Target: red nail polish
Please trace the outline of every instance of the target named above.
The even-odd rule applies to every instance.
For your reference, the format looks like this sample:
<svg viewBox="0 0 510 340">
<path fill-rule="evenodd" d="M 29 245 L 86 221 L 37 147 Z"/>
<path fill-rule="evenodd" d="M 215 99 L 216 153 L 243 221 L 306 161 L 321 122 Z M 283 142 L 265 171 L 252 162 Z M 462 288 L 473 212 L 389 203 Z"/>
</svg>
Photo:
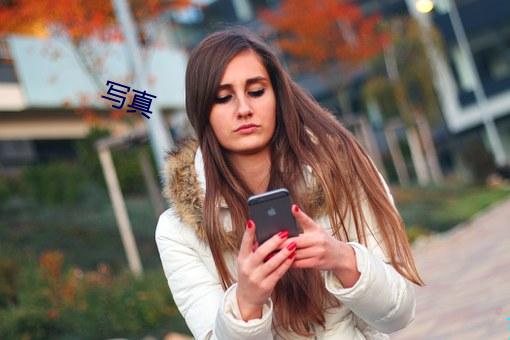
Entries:
<svg viewBox="0 0 510 340">
<path fill-rule="evenodd" d="M 279 233 L 278 236 L 282 239 L 284 239 L 288 237 L 288 231 L 283 231 Z"/>
<path fill-rule="evenodd" d="M 268 254 L 264 260 L 265 261 L 267 261 L 272 258 L 275 254 L 276 253 L 270 253 L 269 256 Z"/>
<path fill-rule="evenodd" d="M 294 212 L 297 213 L 299 212 L 299 208 L 296 204 L 294 207 Z"/>
<path fill-rule="evenodd" d="M 296 254 L 294 251 L 293 253 L 291 253 L 288 257 L 288 259 L 293 260 Z"/>
<path fill-rule="evenodd" d="M 297 246 L 296 242 L 294 242 L 290 243 L 287 247 L 287 248 L 289 251 L 293 251 Z"/>
<path fill-rule="evenodd" d="M 247 226 L 250 230 L 253 226 L 253 222 L 250 220 L 249 221 L 248 219 Z"/>
</svg>

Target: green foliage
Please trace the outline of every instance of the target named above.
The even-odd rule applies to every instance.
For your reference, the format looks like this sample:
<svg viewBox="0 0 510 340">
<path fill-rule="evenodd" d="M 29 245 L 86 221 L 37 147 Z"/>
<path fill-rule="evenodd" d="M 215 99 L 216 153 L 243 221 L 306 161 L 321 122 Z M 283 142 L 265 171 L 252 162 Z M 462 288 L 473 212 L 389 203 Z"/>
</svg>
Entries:
<svg viewBox="0 0 510 340">
<path fill-rule="evenodd" d="M 147 150 L 133 149 L 126 149 L 112 152 L 113 160 L 116 168 L 119 181 L 122 190 L 124 194 L 141 194 L 145 192 L 145 186 L 138 156 L 138 152 L 147 152 Z"/>
<path fill-rule="evenodd" d="M 7 201 L 7 200 L 10 195 L 11 194 L 6 182 L 3 179 L 1 175 L 0 177 L 0 202 L 4 202 Z"/>
<path fill-rule="evenodd" d="M 67 262 L 88 270 L 94 269 L 100 263 L 105 263 L 115 271 L 126 266 L 126 260 L 119 232 L 106 189 L 90 184 L 85 187 L 85 192 L 80 201 L 71 205 L 61 205 L 43 206 L 25 199 L 18 198 L 9 200 L 0 213 L 0 253 L 8 254 L 16 257 L 28 252 L 36 255 L 51 249 L 57 249 L 63 251 Z M 126 197 L 126 204 L 134 234 L 138 245 L 142 262 L 146 268 L 160 268 L 160 262 L 154 240 L 154 230 L 158 219 L 154 214 L 149 201 L 143 197 Z"/>
<path fill-rule="evenodd" d="M 393 188 L 392 192 L 399 211 L 408 229 L 408 235 L 410 239 L 415 238 L 420 234 L 427 234 L 427 232 L 443 232 L 471 218 L 477 213 L 485 209 L 496 202 L 506 197 L 510 197 L 510 190 L 506 188 L 474 187 L 460 186 L 448 186 L 450 187 L 404 188 Z"/>
<path fill-rule="evenodd" d="M 189 333 L 173 302 L 165 279 L 160 269 L 147 272 L 139 279 L 125 272 L 114 276 L 106 265 L 100 265 L 96 271 L 85 272 L 78 268 L 66 269 L 63 265 L 63 252 L 49 251 L 40 256 L 37 262 L 28 260 L 19 264 L 20 268 L 14 280 L 8 290 L 16 292 L 14 300 L 6 307 L 0 308 L 0 338 L 5 339 L 94 339 L 120 337 L 138 337 L 146 335 L 148 331 L 165 333 L 170 330 Z"/>
<path fill-rule="evenodd" d="M 138 157 L 139 152 L 151 153 L 148 146 L 137 146 L 131 148 L 119 150 L 111 150 L 113 161 L 116 169 L 119 182 L 122 190 L 124 194 L 141 194 L 145 192 L 145 188 Z M 95 144 L 97 141 L 110 135 L 110 131 L 106 129 L 93 128 L 85 139 L 76 142 L 75 147 L 77 151 L 78 158 L 77 160 L 81 170 L 88 178 L 92 178 L 96 182 L 105 187 L 104 177 Z"/>
<path fill-rule="evenodd" d="M 25 167 L 23 171 L 21 185 L 21 192 L 24 196 L 45 204 L 55 204 L 76 202 L 82 193 L 85 176 L 78 166 L 74 163 L 63 161 L 57 161 L 51 163 L 34 165 Z"/>
<path fill-rule="evenodd" d="M 56 161 L 48 163 L 26 166 L 23 170 L 17 188 L 21 196 L 32 199 L 33 201 L 47 205 L 67 204 L 77 202 L 86 195 L 87 187 L 91 185 L 97 185 L 106 188 L 103 174 L 95 144 L 99 139 L 110 135 L 108 130 L 93 129 L 89 135 L 83 140 L 77 141 L 75 145 L 78 158 L 74 161 Z M 112 155 L 123 194 L 132 195 L 137 195 L 145 193 L 145 186 L 138 157 L 139 152 L 150 152 L 146 146 L 121 150 L 112 150 Z M 0 200 L 9 198 L 13 191 L 1 177 L 0 180 Z"/>
<path fill-rule="evenodd" d="M 423 35 L 418 24 L 415 20 L 405 17 L 389 19 L 382 25 L 390 38 L 385 54 L 371 61 L 371 78 L 363 86 L 362 94 L 365 102 L 375 101 L 380 106 L 382 116 L 387 119 L 399 114 L 401 119 L 406 125 L 413 124 L 415 119 L 413 111 L 419 112 L 425 115 L 428 121 L 433 125 L 439 124 L 441 120 L 440 110 L 433 84 L 433 72 L 431 68 L 427 53 L 428 46 L 424 45 Z M 430 43 L 434 45 L 439 54 L 443 54 L 443 46 L 439 33 L 432 29 L 426 33 Z M 387 74 L 391 71 L 392 75 Z"/>
<path fill-rule="evenodd" d="M 398 106 L 396 102 L 396 98 L 393 86 L 387 78 L 383 77 L 374 77 L 368 80 L 363 86 L 362 92 L 363 98 L 368 101 L 372 101 L 378 104 L 379 106 L 382 117 L 386 120 L 398 116 Z"/>
<path fill-rule="evenodd" d="M 92 178 L 100 180 L 100 183 L 103 183 L 103 175 L 95 144 L 98 141 L 102 138 L 110 137 L 110 130 L 96 127 L 90 129 L 89 133 L 84 139 L 75 141 L 74 145 L 77 155 L 77 159 L 80 169 L 86 174 L 88 178 Z"/>
</svg>

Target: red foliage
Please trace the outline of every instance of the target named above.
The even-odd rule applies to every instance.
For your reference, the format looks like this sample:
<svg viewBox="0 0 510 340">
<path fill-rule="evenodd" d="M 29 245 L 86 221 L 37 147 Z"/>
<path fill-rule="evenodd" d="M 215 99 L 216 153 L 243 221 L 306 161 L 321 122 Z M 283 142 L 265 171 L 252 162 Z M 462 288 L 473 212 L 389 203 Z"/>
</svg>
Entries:
<svg viewBox="0 0 510 340">
<path fill-rule="evenodd" d="M 382 34 L 378 28 L 381 19 L 379 15 L 365 16 L 360 8 L 353 1 L 341 0 L 303 0 L 299 1 L 283 0 L 280 8 L 276 11 L 265 11 L 261 13 L 262 20 L 275 28 L 278 33 L 280 47 L 290 54 L 307 61 L 313 66 L 317 66 L 329 60 L 334 59 L 355 63 L 366 60 L 382 52 Z"/>
<path fill-rule="evenodd" d="M 111 1 L 95 0 L 13 0 L 0 5 L 0 34 L 17 33 L 44 36 L 48 34 L 48 30 L 63 30 L 76 42 L 83 38 L 96 35 L 105 40 L 118 40 L 120 35 L 118 30 L 113 28 L 115 21 L 115 14 Z M 147 19 L 167 10 L 186 7 L 190 5 L 190 0 L 176 0 L 172 1 L 160 0 L 131 0 L 130 4 L 135 17 L 139 21 Z"/>
</svg>

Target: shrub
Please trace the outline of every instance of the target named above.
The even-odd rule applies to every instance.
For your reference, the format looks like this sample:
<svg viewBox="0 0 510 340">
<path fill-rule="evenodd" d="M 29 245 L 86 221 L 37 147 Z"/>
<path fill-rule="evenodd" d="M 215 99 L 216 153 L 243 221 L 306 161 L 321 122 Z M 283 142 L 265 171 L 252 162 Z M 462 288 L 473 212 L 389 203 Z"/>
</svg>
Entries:
<svg viewBox="0 0 510 340">
<path fill-rule="evenodd" d="M 111 150 L 112 156 L 121 188 L 124 194 L 140 194 L 145 192 L 145 188 L 138 157 L 138 152 L 140 152 L 140 146 L 135 146 L 126 149 L 118 150 Z M 80 170 L 84 172 L 86 176 L 105 187 L 104 177 L 95 144 L 99 139 L 110 136 L 110 131 L 106 129 L 93 128 L 85 139 L 75 142 L 75 147 L 77 151 L 78 159 L 77 161 L 80 167 Z M 149 146 L 144 146 L 142 150 L 150 153 Z"/>
<path fill-rule="evenodd" d="M 23 169 L 21 184 L 21 191 L 24 196 L 45 204 L 49 204 L 70 203 L 75 202 L 80 198 L 84 185 L 85 178 L 77 165 L 66 161 L 57 161 L 51 163 L 28 166 Z"/>
<path fill-rule="evenodd" d="M 120 337 L 140 337 L 153 330 L 161 330 L 163 334 L 170 331 L 189 333 L 173 301 L 165 279 L 160 269 L 146 272 L 141 278 L 136 278 L 126 272 L 114 275 L 106 265 L 99 265 L 96 271 L 83 272 L 79 267 L 65 269 L 63 265 L 63 253 L 56 251 L 49 251 L 42 254 L 37 261 L 23 262 L 15 281 L 15 303 L 0 309 L 0 338 L 13 339 L 44 339 L 48 338 L 73 339 L 94 339 Z"/>
</svg>

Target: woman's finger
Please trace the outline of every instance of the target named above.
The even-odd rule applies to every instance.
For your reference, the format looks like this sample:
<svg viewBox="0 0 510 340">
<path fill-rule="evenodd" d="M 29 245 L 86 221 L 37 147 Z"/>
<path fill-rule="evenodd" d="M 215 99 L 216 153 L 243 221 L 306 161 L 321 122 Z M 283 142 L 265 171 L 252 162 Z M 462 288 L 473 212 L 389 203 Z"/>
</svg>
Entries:
<svg viewBox="0 0 510 340">
<path fill-rule="evenodd" d="M 295 257 L 295 253 L 296 252 L 292 251 L 289 253 L 285 253 L 285 256 L 283 256 L 283 260 L 279 259 L 280 260 L 279 264 L 266 278 L 267 283 L 272 286 L 274 287 L 276 284 L 283 276 L 289 269 L 293 264 Z M 283 248 L 278 255 L 280 255 L 280 253 L 284 252 Z"/>
<path fill-rule="evenodd" d="M 278 270 L 288 259 L 293 260 L 297 246 L 296 242 L 292 242 L 276 253 L 266 262 L 262 268 L 261 274 L 264 276 L 270 276 L 274 272 Z"/>
<path fill-rule="evenodd" d="M 244 235 L 241 244 L 240 248 L 239 255 L 240 256 L 244 258 L 248 257 L 253 251 L 253 247 L 255 242 L 255 231 L 256 227 L 254 222 L 250 220 L 248 220 Z"/>
<path fill-rule="evenodd" d="M 292 207 L 292 213 L 294 216 L 296 220 L 303 230 L 304 233 L 312 231 L 316 229 L 317 229 L 317 225 L 314 220 L 301 210 L 298 206 L 294 204 Z"/>
<path fill-rule="evenodd" d="M 261 263 L 262 262 L 263 262 L 269 254 L 277 250 L 282 243 L 288 238 L 288 233 L 287 231 L 283 231 L 279 233 L 275 235 L 274 235 L 262 244 L 258 246 L 258 247 L 255 253 L 258 257 Z"/>
</svg>

